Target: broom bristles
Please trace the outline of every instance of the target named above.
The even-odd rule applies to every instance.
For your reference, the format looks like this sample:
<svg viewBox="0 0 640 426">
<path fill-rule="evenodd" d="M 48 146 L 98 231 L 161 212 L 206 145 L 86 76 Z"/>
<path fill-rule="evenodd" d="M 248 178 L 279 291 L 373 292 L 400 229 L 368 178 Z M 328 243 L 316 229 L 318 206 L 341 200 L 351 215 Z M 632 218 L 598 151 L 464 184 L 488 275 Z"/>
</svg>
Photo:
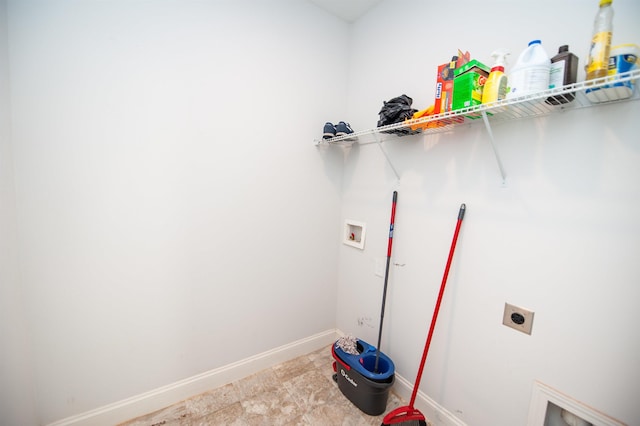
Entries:
<svg viewBox="0 0 640 426">
<path fill-rule="evenodd" d="M 420 411 L 411 406 L 405 406 L 403 407 L 399 407 L 387 414 L 384 418 L 381 426 L 402 425 L 407 426 L 411 425 L 420 426 L 427 426 L 426 419 Z"/>
<path fill-rule="evenodd" d="M 390 423 L 382 423 L 381 426 L 391 426 L 395 425 L 404 426 L 427 426 L 426 420 L 403 420 L 400 418 L 396 421 L 398 422 Z"/>
</svg>

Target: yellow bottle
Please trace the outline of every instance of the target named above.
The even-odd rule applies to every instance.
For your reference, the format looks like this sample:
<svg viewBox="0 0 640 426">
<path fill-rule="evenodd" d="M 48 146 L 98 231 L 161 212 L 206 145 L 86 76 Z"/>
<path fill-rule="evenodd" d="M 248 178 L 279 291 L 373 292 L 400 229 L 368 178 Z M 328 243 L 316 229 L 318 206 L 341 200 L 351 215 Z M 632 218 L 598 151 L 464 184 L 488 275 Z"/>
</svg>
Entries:
<svg viewBox="0 0 640 426">
<path fill-rule="evenodd" d="M 507 77 L 504 73 L 504 68 L 507 56 L 509 52 L 503 50 L 494 51 L 491 56 L 495 58 L 495 63 L 491 69 L 490 73 L 484 85 L 482 99 L 483 104 L 491 103 L 505 98 L 507 93 Z"/>
<path fill-rule="evenodd" d="M 593 35 L 586 67 L 586 80 L 590 80 L 598 78 L 606 77 L 608 73 L 609 56 L 612 36 L 612 24 L 614 12 L 612 6 L 612 0 L 600 0 L 599 5 L 599 9 L 594 22 Z"/>
</svg>

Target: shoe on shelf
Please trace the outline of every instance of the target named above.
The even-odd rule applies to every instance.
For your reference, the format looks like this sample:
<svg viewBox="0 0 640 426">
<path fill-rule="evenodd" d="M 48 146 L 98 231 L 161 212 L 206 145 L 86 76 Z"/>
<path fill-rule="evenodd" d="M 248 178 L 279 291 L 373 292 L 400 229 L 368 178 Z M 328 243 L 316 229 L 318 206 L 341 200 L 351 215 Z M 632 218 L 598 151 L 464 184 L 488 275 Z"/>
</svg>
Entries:
<svg viewBox="0 0 640 426">
<path fill-rule="evenodd" d="M 341 121 L 335 126 L 336 130 L 336 136 L 339 137 L 346 136 L 350 134 L 355 133 L 354 132 L 348 123 Z"/>
<path fill-rule="evenodd" d="M 328 139 L 332 138 L 336 136 L 336 128 L 332 123 L 328 122 L 324 125 L 323 132 L 323 139 Z"/>
</svg>

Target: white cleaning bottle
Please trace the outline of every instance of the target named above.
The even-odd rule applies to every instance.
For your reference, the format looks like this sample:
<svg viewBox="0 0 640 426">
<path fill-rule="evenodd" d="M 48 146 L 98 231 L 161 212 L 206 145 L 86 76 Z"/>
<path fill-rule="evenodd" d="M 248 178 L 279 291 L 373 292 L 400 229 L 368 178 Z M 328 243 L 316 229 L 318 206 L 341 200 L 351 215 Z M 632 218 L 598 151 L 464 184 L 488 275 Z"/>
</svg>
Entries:
<svg viewBox="0 0 640 426">
<path fill-rule="evenodd" d="M 507 92 L 507 77 L 504 72 L 506 64 L 506 57 L 510 52 L 500 49 L 491 54 L 495 60 L 483 89 L 482 100 L 483 104 L 494 102 L 505 99 Z"/>
<path fill-rule="evenodd" d="M 510 89 L 506 98 L 513 98 L 548 90 L 549 84 L 550 64 L 551 66 L 550 58 L 542 46 L 541 40 L 534 40 L 529 43 L 527 48 L 520 54 L 514 67 L 509 75 Z"/>
</svg>

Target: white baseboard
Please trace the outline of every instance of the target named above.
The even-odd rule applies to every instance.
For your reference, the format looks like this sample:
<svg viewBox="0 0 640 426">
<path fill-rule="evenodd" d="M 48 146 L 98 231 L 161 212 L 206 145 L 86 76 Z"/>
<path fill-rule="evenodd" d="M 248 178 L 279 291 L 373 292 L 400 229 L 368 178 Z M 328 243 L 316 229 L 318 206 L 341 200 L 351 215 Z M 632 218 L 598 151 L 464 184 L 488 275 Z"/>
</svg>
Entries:
<svg viewBox="0 0 640 426">
<path fill-rule="evenodd" d="M 111 426 L 158 410 L 183 400 L 258 372 L 262 370 L 314 351 L 335 342 L 339 334 L 337 330 L 331 329 L 317 334 L 245 359 L 177 382 L 121 401 L 51 423 L 49 426 Z"/>
<path fill-rule="evenodd" d="M 463 422 L 454 415 L 429 397 L 421 391 L 418 391 L 414 406 L 435 426 L 468 426 Z M 396 373 L 396 379 L 393 390 L 399 396 L 408 403 L 410 399 L 413 389 L 413 383 Z"/>
</svg>

